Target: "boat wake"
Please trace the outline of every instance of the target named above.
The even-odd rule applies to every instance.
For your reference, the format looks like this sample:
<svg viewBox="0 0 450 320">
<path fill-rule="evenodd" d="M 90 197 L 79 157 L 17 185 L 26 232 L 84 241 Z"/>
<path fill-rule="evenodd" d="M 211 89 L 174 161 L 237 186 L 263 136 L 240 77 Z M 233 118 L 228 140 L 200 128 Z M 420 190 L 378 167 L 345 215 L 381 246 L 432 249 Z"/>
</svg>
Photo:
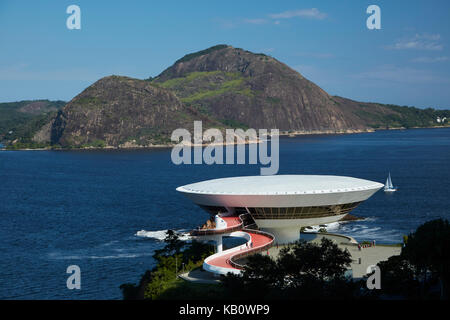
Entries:
<svg viewBox="0 0 450 320">
<path fill-rule="evenodd" d="M 79 255 L 75 254 L 69 255 L 71 254 L 62 254 L 57 252 L 54 252 L 47 255 L 50 259 L 59 260 L 75 260 L 98 259 L 128 259 L 141 257 L 150 256 L 153 254 L 148 252 L 146 253 L 122 253 L 118 254 L 100 255 L 91 255 L 81 254 Z"/>
<path fill-rule="evenodd" d="M 317 232 L 323 228 L 328 232 L 341 234 L 353 237 L 358 241 L 368 241 L 375 240 L 381 243 L 397 243 L 402 241 L 402 235 L 400 231 L 393 229 L 389 231 L 378 225 L 372 225 L 378 219 L 374 217 L 370 217 L 362 220 L 354 221 L 342 221 L 321 225 L 311 226 L 304 231 L 309 232 Z"/>
<path fill-rule="evenodd" d="M 307 227 L 305 231 L 308 232 L 317 232 L 321 229 L 323 228 L 324 229 L 328 232 L 331 232 L 336 230 L 339 229 L 340 223 L 341 222 L 334 222 L 328 224 L 318 225 Z"/>
<path fill-rule="evenodd" d="M 134 235 L 136 236 L 144 238 L 152 238 L 163 242 L 167 235 L 168 230 L 148 231 L 144 230 L 140 230 Z M 174 230 L 178 235 L 179 236 L 179 240 L 186 241 L 191 239 L 191 237 L 185 228 L 181 230 Z"/>
</svg>

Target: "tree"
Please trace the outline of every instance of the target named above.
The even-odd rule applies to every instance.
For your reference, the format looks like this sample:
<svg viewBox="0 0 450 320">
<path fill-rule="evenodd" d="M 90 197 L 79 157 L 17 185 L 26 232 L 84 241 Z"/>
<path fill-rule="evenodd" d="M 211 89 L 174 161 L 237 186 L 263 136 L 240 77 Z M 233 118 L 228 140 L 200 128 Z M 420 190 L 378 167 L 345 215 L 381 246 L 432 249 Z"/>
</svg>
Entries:
<svg viewBox="0 0 450 320">
<path fill-rule="evenodd" d="M 406 244 L 402 252 L 402 256 L 415 266 L 418 274 L 421 278 L 422 282 L 427 282 L 428 273 L 436 274 L 439 277 L 441 290 L 440 294 L 442 299 L 448 298 L 448 292 L 450 283 L 450 226 L 448 220 L 436 219 L 425 223 L 418 227 L 416 231 L 408 236 Z"/>
<path fill-rule="evenodd" d="M 189 242 L 181 241 L 176 233 L 172 230 L 168 230 L 165 240 L 166 244 L 163 248 L 155 251 L 153 258 L 157 261 L 157 265 L 153 268 L 145 272 L 137 286 L 136 285 L 127 283 L 120 286 L 124 299 L 158 299 L 164 291 L 169 288 L 171 284 L 176 278 L 177 273 L 184 262 L 184 271 L 189 271 L 198 266 L 205 257 L 211 255 L 213 252 L 211 245 L 195 241 Z"/>
<path fill-rule="evenodd" d="M 302 241 L 297 243 L 292 247 L 288 247 L 281 250 L 278 260 L 279 269 L 284 269 L 284 273 L 288 276 L 295 277 L 303 274 L 307 274 L 324 281 L 342 278 L 350 265 L 351 261 L 351 254 L 346 250 L 342 250 L 332 241 L 326 238 L 322 238 L 320 245 Z"/>
<path fill-rule="evenodd" d="M 292 295 L 303 298 L 319 297 L 333 297 L 335 291 L 341 286 L 346 288 L 348 287 L 343 285 L 349 281 L 345 277 L 345 273 L 351 262 L 351 254 L 346 250 L 342 250 L 332 241 L 326 238 L 322 238 L 320 245 L 303 241 L 297 243 L 292 247 L 288 247 L 281 250 L 279 257 L 277 261 L 278 268 L 284 276 L 284 287 L 290 291 Z M 349 287 L 347 293 L 350 294 L 353 289 Z"/>
<path fill-rule="evenodd" d="M 122 292 L 123 298 L 125 300 L 132 300 L 136 299 L 137 296 L 139 291 L 139 287 L 134 284 L 135 283 L 127 283 L 120 285 L 120 287 L 119 287 Z"/>
<path fill-rule="evenodd" d="M 388 260 L 378 263 L 381 273 L 383 293 L 400 295 L 409 298 L 430 298 L 439 296 L 443 299 L 448 298 L 449 278 L 449 271 L 450 227 L 447 220 L 437 219 L 425 223 L 417 228 L 415 232 L 403 237 L 404 247 L 400 256 L 392 256 Z"/>
<path fill-rule="evenodd" d="M 175 231 L 171 230 L 167 230 L 166 232 L 166 236 L 164 240 L 166 244 L 163 249 L 155 250 L 155 254 L 152 256 L 156 259 L 159 259 L 159 256 L 166 256 L 176 253 L 174 254 L 179 253 L 186 243 L 180 240 L 178 235 Z"/>
<path fill-rule="evenodd" d="M 259 299 L 268 298 L 275 291 L 280 282 L 280 274 L 275 261 L 266 255 L 257 254 L 249 257 L 242 275 L 235 275 L 230 273 L 222 279 L 222 283 L 231 297 L 244 299 L 246 298 Z"/>
<path fill-rule="evenodd" d="M 399 295 L 410 298 L 418 298 L 419 281 L 418 283 L 415 276 L 416 272 L 415 267 L 403 256 L 392 256 L 387 261 L 383 261 L 377 264 L 380 267 L 382 283 L 382 293 L 394 295 Z"/>
<path fill-rule="evenodd" d="M 274 260 L 268 256 L 256 255 L 248 257 L 246 266 L 241 277 L 233 275 L 227 275 L 223 280 L 224 285 L 233 296 L 241 296 L 263 298 L 304 298 L 309 299 L 313 297 L 324 298 L 348 297 L 354 294 L 355 287 L 351 281 L 345 277 L 345 273 L 351 262 L 350 253 L 346 250 L 342 250 L 331 240 L 323 238 L 320 245 L 303 241 L 299 241 L 292 246 L 286 247 L 281 250 L 278 259 Z"/>
</svg>

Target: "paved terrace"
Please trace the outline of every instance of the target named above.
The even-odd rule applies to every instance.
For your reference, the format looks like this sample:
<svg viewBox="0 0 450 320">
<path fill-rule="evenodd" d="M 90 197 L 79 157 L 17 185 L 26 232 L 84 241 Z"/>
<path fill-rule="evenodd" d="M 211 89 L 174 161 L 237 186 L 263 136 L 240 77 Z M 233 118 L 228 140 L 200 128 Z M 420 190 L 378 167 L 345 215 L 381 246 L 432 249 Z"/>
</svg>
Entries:
<svg viewBox="0 0 450 320">
<path fill-rule="evenodd" d="M 307 241 L 315 243 L 320 243 L 321 239 L 325 237 L 335 242 L 342 249 L 347 249 L 351 254 L 353 262 L 351 263 L 351 267 L 353 274 L 353 278 L 360 278 L 365 275 L 368 266 L 377 264 L 378 262 L 386 260 L 390 257 L 401 253 L 401 247 L 393 246 L 379 245 L 358 249 L 357 243 L 354 239 L 350 237 L 333 234 L 309 233 L 301 235 L 301 238 Z M 179 276 L 185 280 L 203 283 L 219 283 L 218 277 L 211 273 L 197 269 Z M 268 253 L 272 258 L 276 258 L 281 250 L 285 245 L 274 245 L 270 248 L 260 253 L 264 255 Z M 227 261 L 221 260 L 214 261 L 219 265 L 227 265 Z M 245 257 L 244 259 L 238 260 L 238 262 L 243 263 L 245 262 Z M 361 258 L 361 265 L 359 262 L 359 258 Z"/>
<path fill-rule="evenodd" d="M 353 273 L 353 278 L 360 278 L 366 274 L 367 267 L 371 265 L 376 265 L 378 262 L 387 260 L 390 257 L 396 255 L 400 255 L 401 251 L 401 247 L 397 246 L 378 245 L 359 249 L 358 248 L 356 240 L 350 237 L 333 234 L 306 233 L 301 235 L 301 238 L 313 243 L 320 243 L 321 239 L 325 237 L 335 242 L 342 249 L 346 249 L 350 252 L 353 261 L 350 266 Z M 278 256 L 279 252 L 285 245 L 281 246 L 274 245 L 272 248 L 268 249 L 269 254 L 272 258 L 276 258 Z M 359 264 L 359 258 L 361 258 L 361 264 Z M 267 254 L 267 252 L 263 252 L 262 254 Z"/>
</svg>

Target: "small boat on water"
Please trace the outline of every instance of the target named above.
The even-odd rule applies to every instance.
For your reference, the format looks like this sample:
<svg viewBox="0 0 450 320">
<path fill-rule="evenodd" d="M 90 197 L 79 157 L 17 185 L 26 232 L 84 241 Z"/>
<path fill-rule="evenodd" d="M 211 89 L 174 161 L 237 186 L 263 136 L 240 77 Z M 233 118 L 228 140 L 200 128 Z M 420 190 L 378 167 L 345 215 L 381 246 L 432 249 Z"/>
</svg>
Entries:
<svg viewBox="0 0 450 320">
<path fill-rule="evenodd" d="M 398 191 L 396 190 L 398 189 L 393 186 L 390 173 L 389 173 L 388 177 L 386 181 L 385 187 L 384 188 L 384 192 L 393 192 Z"/>
</svg>

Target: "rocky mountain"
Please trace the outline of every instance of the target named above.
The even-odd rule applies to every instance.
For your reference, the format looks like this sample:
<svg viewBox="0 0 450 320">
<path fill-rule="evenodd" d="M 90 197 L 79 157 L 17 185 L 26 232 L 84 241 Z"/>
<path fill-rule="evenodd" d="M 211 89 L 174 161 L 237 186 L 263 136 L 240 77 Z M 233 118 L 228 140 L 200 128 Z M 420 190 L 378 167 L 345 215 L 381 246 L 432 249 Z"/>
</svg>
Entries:
<svg viewBox="0 0 450 320">
<path fill-rule="evenodd" d="M 153 80 L 161 86 L 173 90 L 182 101 L 206 114 L 229 123 L 245 125 L 254 128 L 277 128 L 283 131 L 302 133 L 327 133 L 368 131 L 379 128 L 436 126 L 436 116 L 445 116 L 449 111 L 403 107 L 373 103 L 363 103 L 340 97 L 332 96 L 294 70 L 270 56 L 254 53 L 226 45 L 219 45 L 183 57 Z"/>
<path fill-rule="evenodd" d="M 49 142 L 53 145 L 60 145 L 64 147 L 133 147 L 169 144 L 172 131 L 181 127 L 192 131 L 194 120 L 201 120 L 208 126 L 221 126 L 221 124 L 201 114 L 196 110 L 184 105 L 172 91 L 157 86 L 147 81 L 118 76 L 110 76 L 101 79 L 89 87 L 73 99 L 48 123 L 35 134 L 33 140 L 40 143 Z"/>
<path fill-rule="evenodd" d="M 350 112 L 334 101 L 333 97 L 297 72 L 273 58 L 262 54 L 256 54 L 229 46 L 220 45 L 198 53 L 185 56 L 159 75 L 154 81 L 163 87 L 173 90 L 181 101 L 217 119 L 225 119 L 233 123 L 244 124 L 253 128 L 277 128 L 284 131 L 292 131 L 313 132 L 317 131 L 342 132 L 368 129 L 356 114 Z"/>
<path fill-rule="evenodd" d="M 134 147 L 170 144 L 170 133 L 177 128 L 192 130 L 194 120 L 202 120 L 204 128 L 213 127 L 223 129 L 227 127 L 256 128 L 277 128 L 281 131 L 295 133 L 337 133 L 370 131 L 379 128 L 435 126 L 437 116 L 450 118 L 450 111 L 412 108 L 359 102 L 329 94 L 297 72 L 272 57 L 225 45 L 218 45 L 211 48 L 184 56 L 155 78 L 144 80 L 115 76 L 110 76 L 99 80 L 75 97 L 37 129 L 25 135 L 32 138 L 18 142 L 34 144 L 81 148 L 86 147 Z M 27 107 L 32 111 L 35 107 Z"/>
</svg>

